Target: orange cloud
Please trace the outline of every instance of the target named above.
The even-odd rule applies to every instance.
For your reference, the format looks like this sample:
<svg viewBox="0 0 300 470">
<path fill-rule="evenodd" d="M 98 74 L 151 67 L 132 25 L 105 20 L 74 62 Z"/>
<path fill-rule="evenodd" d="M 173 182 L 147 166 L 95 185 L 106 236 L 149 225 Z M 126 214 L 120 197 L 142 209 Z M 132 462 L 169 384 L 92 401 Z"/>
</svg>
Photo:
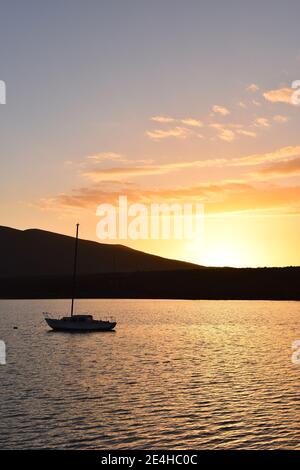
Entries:
<svg viewBox="0 0 300 470">
<path fill-rule="evenodd" d="M 211 126 L 209 127 L 216 129 L 218 133 L 218 138 L 224 141 L 228 142 L 232 142 L 235 138 L 235 133 L 230 129 L 227 128 L 230 127 L 234 127 L 229 125 L 227 126 L 223 125 L 219 123 L 213 123 L 209 125 Z"/>
<path fill-rule="evenodd" d="M 283 147 L 279 149 L 272 152 L 268 152 L 260 154 L 254 154 L 230 160 L 230 163 L 235 166 L 255 165 L 259 165 L 268 162 L 279 160 L 284 160 L 296 156 L 300 153 L 300 146 L 286 146 L 288 147 Z"/>
<path fill-rule="evenodd" d="M 118 167 L 99 169 L 95 169 L 87 171 L 82 174 L 94 181 L 105 181 L 109 180 L 114 179 L 120 180 L 129 177 L 140 176 L 150 174 L 159 174 L 165 172 L 158 167 L 149 167 L 151 168 L 140 166 L 142 167 Z"/>
<path fill-rule="evenodd" d="M 213 160 L 206 160 L 188 161 L 169 163 L 158 165 L 147 165 L 132 167 L 123 167 L 101 168 L 92 168 L 83 172 L 83 176 L 87 177 L 93 181 L 99 182 L 100 181 L 108 181 L 112 180 L 117 181 L 123 180 L 129 177 L 133 177 L 151 175 L 164 174 L 188 168 L 202 168 L 212 166 L 216 166 L 224 164 L 227 161 L 223 159 L 215 159 Z"/>
<path fill-rule="evenodd" d="M 187 119 L 182 119 L 181 122 L 182 124 L 193 127 L 202 127 L 203 125 L 202 121 L 192 118 L 185 118 Z"/>
<path fill-rule="evenodd" d="M 170 123 L 175 121 L 175 119 L 171 117 L 167 116 L 158 116 L 160 115 L 151 117 L 151 120 L 159 123 Z"/>
<path fill-rule="evenodd" d="M 113 204 L 117 203 L 118 198 L 120 194 L 126 194 L 129 202 L 139 202 L 148 203 L 161 201 L 162 202 L 182 202 L 187 200 L 191 200 L 199 202 L 218 200 L 225 194 L 232 192 L 235 193 L 248 188 L 247 184 L 224 181 L 217 184 L 205 184 L 194 187 L 185 187 L 169 189 L 144 189 L 137 187 L 130 188 L 126 187 L 115 189 L 104 189 L 102 185 L 101 188 L 97 185 L 90 187 L 86 187 L 75 190 L 70 194 L 61 194 L 54 198 L 48 200 L 48 206 L 67 207 L 91 208 L 103 202 Z M 42 200 L 42 206 L 47 207 L 47 200 Z"/>
<path fill-rule="evenodd" d="M 300 187 L 267 186 L 265 180 L 300 175 L 300 146 L 287 146 L 268 153 L 253 154 L 242 157 L 198 160 L 166 163 L 160 165 L 122 166 L 101 169 L 93 167 L 81 173 L 92 181 L 91 186 L 75 189 L 69 194 L 61 194 L 55 197 L 45 199 L 40 202 L 40 207 L 55 210 L 64 209 L 75 210 L 80 208 L 84 210 L 94 210 L 96 206 L 102 202 L 115 204 L 119 194 L 126 194 L 131 202 L 182 202 L 191 201 L 204 203 L 207 212 L 265 211 L 269 210 L 279 213 L 300 212 Z M 188 168 L 195 169 L 209 167 L 217 168 L 244 167 L 255 167 L 252 173 L 243 173 L 243 179 L 228 180 L 204 183 L 196 186 L 154 189 L 137 186 L 125 180 L 129 177 L 138 177 L 144 175 L 166 174 Z M 268 166 L 261 167 L 267 162 Z"/>
<path fill-rule="evenodd" d="M 300 187 L 281 187 L 277 186 L 267 187 L 256 187 L 250 186 L 242 189 L 237 193 L 230 193 L 226 195 L 222 201 L 209 203 L 205 207 L 206 212 L 220 213 L 229 212 L 238 212 L 258 213 L 262 214 L 271 213 L 274 215 L 279 214 L 289 214 L 300 213 Z"/>
<path fill-rule="evenodd" d="M 151 131 L 147 131 L 146 134 L 148 137 L 154 140 L 159 140 L 172 137 L 172 138 L 176 138 L 185 139 L 190 134 L 189 130 L 183 127 L 174 127 L 176 128 L 165 129 L 167 130 L 162 129 L 158 129 Z"/>
<path fill-rule="evenodd" d="M 293 90 L 287 87 L 283 88 L 270 90 L 262 94 L 267 101 L 274 103 L 279 103 L 277 102 L 283 103 L 292 104 L 292 96 Z"/>
<path fill-rule="evenodd" d="M 238 129 L 236 132 L 241 135 L 254 138 L 258 135 L 255 132 L 247 130 L 242 129 Z"/>
<path fill-rule="evenodd" d="M 222 128 L 219 133 L 218 138 L 227 142 L 232 142 L 235 138 L 235 134 L 232 130 L 228 129 Z"/>
<path fill-rule="evenodd" d="M 230 113 L 230 112 L 226 107 L 218 105 L 214 105 L 212 109 L 213 113 L 222 115 L 223 116 L 229 115 Z"/>
<path fill-rule="evenodd" d="M 284 177 L 295 176 L 300 175 L 300 158 L 297 158 L 289 160 L 274 163 L 266 167 L 257 170 L 256 174 L 260 176 L 275 177 Z"/>
<path fill-rule="evenodd" d="M 225 141 L 230 142 L 231 142 L 238 136 L 252 137 L 253 138 L 257 136 L 256 132 L 252 131 L 253 130 L 244 129 L 242 124 L 234 123 L 230 123 L 225 125 L 220 123 L 212 123 L 209 127 L 216 129 L 218 132 L 218 138 Z"/>
<path fill-rule="evenodd" d="M 183 169 L 192 168 L 226 167 L 247 166 L 255 166 L 274 161 L 284 161 L 300 154 L 300 146 L 287 146 L 274 151 L 260 154 L 253 154 L 240 157 L 230 158 L 206 159 L 201 160 L 174 162 L 157 165 L 153 164 L 149 164 L 150 160 L 143 160 L 143 159 L 132 161 L 126 160 L 126 163 L 134 163 L 136 166 L 121 166 L 106 168 L 97 168 L 93 167 L 88 169 L 84 169 L 82 175 L 96 182 L 103 181 L 123 181 L 127 178 L 149 175 L 165 174 Z M 230 139 L 232 131 L 224 129 L 217 124 L 210 125 L 215 128 L 220 132 L 220 136 L 223 135 L 223 140 Z M 242 129 L 237 129 L 236 132 L 251 137 L 255 137 L 255 133 Z M 226 130 L 230 134 L 224 134 Z"/>
<path fill-rule="evenodd" d="M 259 117 L 261 118 L 256 118 L 254 122 L 254 125 L 257 127 L 263 127 L 268 128 L 270 127 L 270 123 L 268 119 L 267 118 Z"/>
<path fill-rule="evenodd" d="M 97 186 L 89 188 L 81 188 L 72 192 L 70 195 L 62 194 L 49 200 L 45 200 L 41 201 L 40 206 L 47 209 L 61 210 L 62 209 L 67 210 L 82 209 L 94 211 L 99 204 L 104 203 L 117 204 L 119 195 L 126 195 L 128 199 L 129 203 L 138 202 L 148 204 L 154 202 L 177 202 L 186 203 L 187 201 L 201 203 L 205 205 L 205 213 L 209 213 L 258 212 L 263 213 L 270 210 L 274 214 L 300 213 L 300 187 L 283 187 L 277 186 L 257 187 L 247 184 L 224 181 L 216 184 L 209 184 L 190 187 L 184 187 L 172 189 L 164 189 L 156 190 L 136 188 L 125 188 L 117 190 L 106 190 Z"/>
<path fill-rule="evenodd" d="M 128 159 L 126 158 L 122 155 L 112 152 L 100 152 L 100 153 L 92 155 L 87 155 L 86 159 L 94 162 L 97 163 L 105 161 L 116 161 L 124 163 L 128 163 Z"/>
</svg>

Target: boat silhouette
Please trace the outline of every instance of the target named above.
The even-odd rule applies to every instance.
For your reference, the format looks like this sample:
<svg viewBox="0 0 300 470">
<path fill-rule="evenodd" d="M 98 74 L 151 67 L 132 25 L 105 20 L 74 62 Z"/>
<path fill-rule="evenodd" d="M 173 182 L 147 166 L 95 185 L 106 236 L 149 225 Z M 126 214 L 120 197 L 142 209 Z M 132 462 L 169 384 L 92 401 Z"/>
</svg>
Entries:
<svg viewBox="0 0 300 470">
<path fill-rule="evenodd" d="M 117 323 L 114 319 L 94 319 L 91 314 L 74 314 L 74 305 L 76 289 L 77 262 L 78 254 L 79 226 L 77 223 L 76 228 L 76 232 L 74 256 L 73 278 L 72 287 L 71 309 L 70 316 L 65 316 L 61 318 L 52 317 L 48 312 L 44 312 L 45 320 L 46 322 L 53 330 L 60 331 L 80 332 L 85 331 L 110 331 L 114 329 Z"/>
</svg>

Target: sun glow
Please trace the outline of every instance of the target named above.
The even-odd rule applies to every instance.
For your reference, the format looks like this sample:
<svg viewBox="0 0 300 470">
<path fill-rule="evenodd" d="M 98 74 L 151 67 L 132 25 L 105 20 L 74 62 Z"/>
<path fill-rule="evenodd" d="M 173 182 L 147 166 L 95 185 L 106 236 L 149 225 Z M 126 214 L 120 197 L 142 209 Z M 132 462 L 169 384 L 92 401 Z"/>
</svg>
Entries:
<svg viewBox="0 0 300 470">
<path fill-rule="evenodd" d="M 240 267 L 245 266 L 247 253 L 243 251 L 242 243 L 237 243 L 237 240 L 230 240 L 213 239 L 213 237 L 206 236 L 203 240 L 199 239 L 190 241 L 184 243 L 183 252 L 183 258 L 200 265 L 221 267 L 226 266 Z"/>
<path fill-rule="evenodd" d="M 204 254 L 202 258 L 204 265 L 211 266 L 228 266 L 239 267 L 243 266 L 243 254 L 239 251 L 238 247 L 222 245 L 216 247 L 212 250 Z"/>
<path fill-rule="evenodd" d="M 300 264 L 300 254 L 295 255 L 294 247 L 298 244 L 300 233 L 300 216 L 275 216 L 223 215 L 213 216 L 205 215 L 203 233 L 194 239 L 170 240 L 154 240 L 150 239 L 144 240 L 117 240 L 113 243 L 120 243 L 135 249 L 168 258 L 181 260 L 205 266 L 259 267 L 270 266 L 284 266 Z M 285 244 L 288 239 L 289 243 Z"/>
<path fill-rule="evenodd" d="M 194 263 L 207 266 L 231 266 L 236 267 L 281 266 L 297 265 L 300 261 L 300 255 L 295 256 L 295 247 L 300 235 L 300 220 L 299 216 L 265 217 L 233 215 L 219 215 L 205 218 L 203 239 L 188 243 L 183 247 L 183 257 Z M 290 244 L 285 244 L 288 239 Z"/>
</svg>

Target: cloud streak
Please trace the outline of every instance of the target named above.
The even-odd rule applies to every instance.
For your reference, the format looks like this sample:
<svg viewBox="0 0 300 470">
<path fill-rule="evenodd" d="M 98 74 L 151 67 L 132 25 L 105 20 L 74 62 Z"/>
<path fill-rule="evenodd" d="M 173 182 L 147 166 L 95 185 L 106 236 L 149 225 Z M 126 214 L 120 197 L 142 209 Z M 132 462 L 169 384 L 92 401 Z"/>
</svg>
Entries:
<svg viewBox="0 0 300 470">
<path fill-rule="evenodd" d="M 252 213 L 265 213 L 269 211 L 273 214 L 279 214 L 300 213 L 300 187 L 296 186 L 286 187 L 273 186 L 264 188 L 237 182 L 224 181 L 214 184 L 206 184 L 195 186 L 155 190 L 136 188 L 129 188 L 121 190 L 107 190 L 97 187 L 83 188 L 73 191 L 71 195 L 61 194 L 54 198 L 40 202 L 40 206 L 46 209 L 62 210 L 71 210 L 81 209 L 94 211 L 100 203 L 117 204 L 119 194 L 126 194 L 130 203 L 137 202 L 143 203 L 162 202 L 179 202 L 194 201 L 205 205 L 205 213 L 239 213 L 243 212 Z"/>
<path fill-rule="evenodd" d="M 274 163 L 266 167 L 257 170 L 256 175 L 261 176 L 265 176 L 269 178 L 276 177 L 283 177 L 296 176 L 300 175 L 300 158 L 297 158 L 289 160 Z"/>
<path fill-rule="evenodd" d="M 154 140 L 159 140 L 169 138 L 186 139 L 190 134 L 190 133 L 189 129 L 182 127 L 177 126 L 177 127 L 166 129 L 156 129 L 152 131 L 146 131 L 146 135 L 150 138 Z"/>
<path fill-rule="evenodd" d="M 176 121 L 174 118 L 167 116 L 161 116 L 157 115 L 159 116 L 154 116 L 150 118 L 152 121 L 164 124 L 166 123 L 170 123 Z"/>
<path fill-rule="evenodd" d="M 214 168 L 239 167 L 258 166 L 267 163 L 285 161 L 300 155 L 300 146 L 286 146 L 272 152 L 268 152 L 259 154 L 252 154 L 240 157 L 230 158 L 207 159 L 188 161 L 183 161 L 160 164 L 150 164 L 151 161 L 142 159 L 131 161 L 127 159 L 125 162 L 135 166 L 119 166 L 106 168 L 92 167 L 88 168 L 84 167 L 82 175 L 95 182 L 106 181 L 123 181 L 127 178 L 133 178 L 141 176 L 146 176 L 167 174 L 185 169 L 194 168 Z M 237 129 L 237 132 L 249 132 L 242 129 Z M 224 129 L 218 127 L 219 131 L 223 133 Z"/>
</svg>

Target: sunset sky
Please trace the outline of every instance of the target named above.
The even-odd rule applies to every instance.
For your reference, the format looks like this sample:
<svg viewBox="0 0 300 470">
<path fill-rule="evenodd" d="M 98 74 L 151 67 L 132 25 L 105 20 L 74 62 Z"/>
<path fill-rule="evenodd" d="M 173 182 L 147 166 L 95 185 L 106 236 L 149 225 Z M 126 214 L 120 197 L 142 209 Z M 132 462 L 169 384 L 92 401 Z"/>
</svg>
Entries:
<svg viewBox="0 0 300 470">
<path fill-rule="evenodd" d="M 291 103 L 292 81 L 300 80 L 299 1 L 231 1 L 123 0 L 53 1 L 49 2 L 13 0 L 0 5 L 0 78 L 7 84 L 7 104 L 0 107 L 1 157 L 1 224 L 22 229 L 35 227 L 73 235 L 75 222 L 81 222 L 81 237 L 96 240 L 97 206 L 101 203 L 115 203 L 118 194 L 127 195 L 131 202 L 196 202 L 205 204 L 204 239 L 188 241 L 127 241 L 126 245 L 160 255 L 208 265 L 257 266 L 300 265 L 300 142 L 299 127 L 300 107 Z"/>
</svg>

